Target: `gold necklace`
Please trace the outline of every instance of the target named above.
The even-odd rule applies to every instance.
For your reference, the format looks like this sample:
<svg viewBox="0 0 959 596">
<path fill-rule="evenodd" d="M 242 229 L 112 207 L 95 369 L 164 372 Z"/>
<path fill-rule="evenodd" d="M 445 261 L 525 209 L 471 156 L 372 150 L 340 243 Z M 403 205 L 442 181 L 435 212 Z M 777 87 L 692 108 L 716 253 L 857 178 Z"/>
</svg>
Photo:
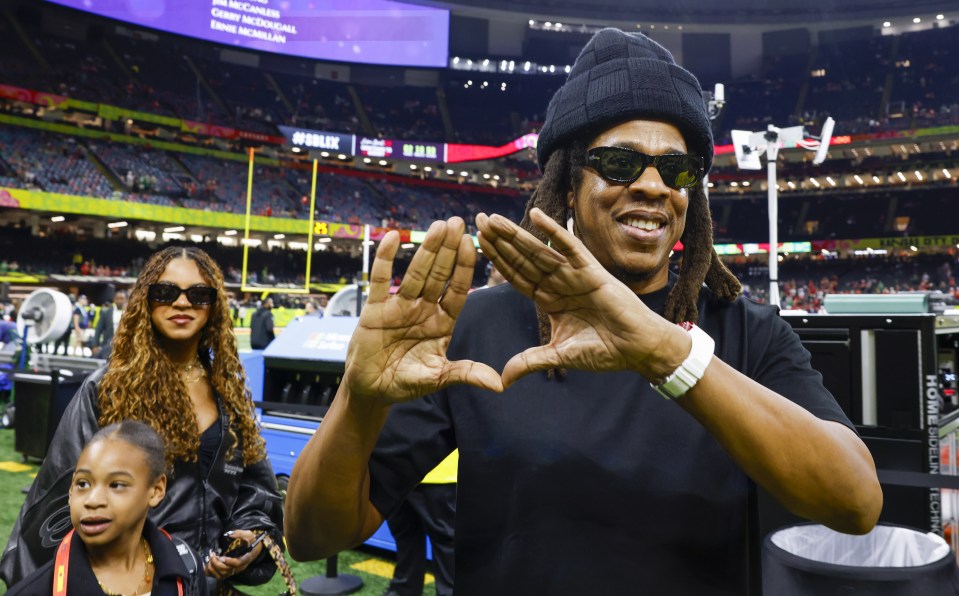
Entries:
<svg viewBox="0 0 959 596">
<path fill-rule="evenodd" d="M 194 361 L 184 367 L 181 368 L 179 372 L 181 373 L 184 383 L 191 384 L 195 383 L 206 376 L 206 372 L 201 363 L 198 356 Z M 189 375 L 194 371 L 195 368 L 196 370 L 195 376 L 191 379 Z"/>
<path fill-rule="evenodd" d="M 140 592 L 140 587 L 146 585 L 148 589 L 152 588 L 152 584 L 150 572 L 153 561 L 153 557 L 150 551 L 148 543 L 145 538 L 141 538 L 141 542 L 144 552 L 144 575 L 140 582 L 135 589 L 131 596 L 137 596 Z M 113 592 L 97 578 L 98 583 L 102 591 L 108 596 L 125 596 L 120 592 Z"/>
</svg>

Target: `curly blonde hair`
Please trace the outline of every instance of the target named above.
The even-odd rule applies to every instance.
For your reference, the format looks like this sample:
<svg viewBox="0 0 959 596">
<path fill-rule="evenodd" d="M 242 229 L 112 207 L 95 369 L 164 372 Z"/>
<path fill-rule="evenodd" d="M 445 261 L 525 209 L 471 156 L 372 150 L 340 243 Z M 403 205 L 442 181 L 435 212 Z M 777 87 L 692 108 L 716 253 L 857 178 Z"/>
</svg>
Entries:
<svg viewBox="0 0 959 596">
<path fill-rule="evenodd" d="M 195 262 L 206 282 L 217 290 L 217 299 L 210 307 L 209 319 L 201 332 L 197 355 L 215 391 L 219 395 L 228 420 L 227 431 L 232 443 L 229 450 L 231 456 L 239 438 L 244 464 L 249 465 L 265 458 L 265 445 L 254 418 L 254 408 L 238 353 L 222 272 L 207 253 L 195 247 L 169 247 L 154 254 L 145 265 L 130 293 L 127 307 L 116 332 L 108 368 L 99 385 L 99 423 L 101 427 L 127 419 L 148 423 L 162 438 L 166 448 L 166 461 L 171 467 L 175 460 L 197 461 L 200 435 L 194 409 L 185 384 L 167 354 L 160 348 L 152 321 L 147 291 L 150 284 L 157 282 L 171 260 L 182 258 Z"/>
</svg>

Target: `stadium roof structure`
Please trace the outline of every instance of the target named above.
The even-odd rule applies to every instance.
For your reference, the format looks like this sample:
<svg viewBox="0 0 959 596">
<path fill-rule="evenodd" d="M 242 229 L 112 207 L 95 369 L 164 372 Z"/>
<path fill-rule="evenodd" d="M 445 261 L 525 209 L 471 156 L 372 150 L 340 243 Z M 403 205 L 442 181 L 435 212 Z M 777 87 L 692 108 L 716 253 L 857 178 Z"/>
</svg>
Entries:
<svg viewBox="0 0 959 596">
<path fill-rule="evenodd" d="M 628 21 L 685 24 L 811 24 L 831 21 L 870 22 L 885 18 L 901 17 L 957 10 L 955 0 L 919 0 L 912 2 L 901 0 L 484 0 L 482 7 L 487 10 L 526 14 L 537 18 L 547 16 L 579 19 L 587 22 L 606 21 L 619 23 Z M 415 3 L 448 6 L 456 13 L 477 8 L 475 2 L 465 0 L 438 2 L 411 0 Z"/>
</svg>

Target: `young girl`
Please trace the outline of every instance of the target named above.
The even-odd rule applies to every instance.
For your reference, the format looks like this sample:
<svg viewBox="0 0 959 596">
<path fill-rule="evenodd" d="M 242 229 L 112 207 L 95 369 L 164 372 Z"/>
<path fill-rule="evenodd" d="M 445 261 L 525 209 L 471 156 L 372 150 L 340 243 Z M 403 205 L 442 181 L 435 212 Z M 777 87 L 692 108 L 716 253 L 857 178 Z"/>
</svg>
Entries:
<svg viewBox="0 0 959 596">
<path fill-rule="evenodd" d="M 55 557 L 16 585 L 8 593 L 12 595 L 25 594 L 151 595 L 156 596 L 206 594 L 206 583 L 195 555 L 182 541 L 173 539 L 147 519 L 148 512 L 164 499 L 167 483 L 164 447 L 161 438 L 148 426 L 136 421 L 122 421 L 108 426 L 97 432 L 82 451 L 76 465 L 69 493 L 69 508 L 73 529 L 61 542 Z"/>
</svg>

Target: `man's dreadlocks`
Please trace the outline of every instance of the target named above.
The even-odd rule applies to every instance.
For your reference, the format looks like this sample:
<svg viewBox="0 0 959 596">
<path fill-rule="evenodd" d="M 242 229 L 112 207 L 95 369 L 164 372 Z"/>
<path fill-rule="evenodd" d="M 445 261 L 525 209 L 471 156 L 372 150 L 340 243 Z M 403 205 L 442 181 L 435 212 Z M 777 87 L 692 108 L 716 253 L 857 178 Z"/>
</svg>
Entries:
<svg viewBox="0 0 959 596">
<path fill-rule="evenodd" d="M 713 248 L 712 221 L 704 188 L 701 183 L 690 189 L 685 228 L 681 239 L 684 249 L 679 278 L 667 296 L 664 315 L 666 319 L 676 323 L 688 321 L 695 323 L 698 319 L 698 301 L 701 286 L 705 283 L 720 299 L 733 301 L 741 291 L 741 283 L 724 265 Z M 520 226 L 545 243 L 547 236 L 532 224 L 529 213 L 535 206 L 563 227 L 571 214 L 567 202 L 568 193 L 581 185 L 587 146 L 581 140 L 574 140 L 552 152 L 545 166 L 542 180 L 527 202 L 525 213 Z M 550 343 L 552 332 L 548 316 L 537 308 L 541 346 Z M 574 227 L 574 234 L 579 235 Z"/>
</svg>

